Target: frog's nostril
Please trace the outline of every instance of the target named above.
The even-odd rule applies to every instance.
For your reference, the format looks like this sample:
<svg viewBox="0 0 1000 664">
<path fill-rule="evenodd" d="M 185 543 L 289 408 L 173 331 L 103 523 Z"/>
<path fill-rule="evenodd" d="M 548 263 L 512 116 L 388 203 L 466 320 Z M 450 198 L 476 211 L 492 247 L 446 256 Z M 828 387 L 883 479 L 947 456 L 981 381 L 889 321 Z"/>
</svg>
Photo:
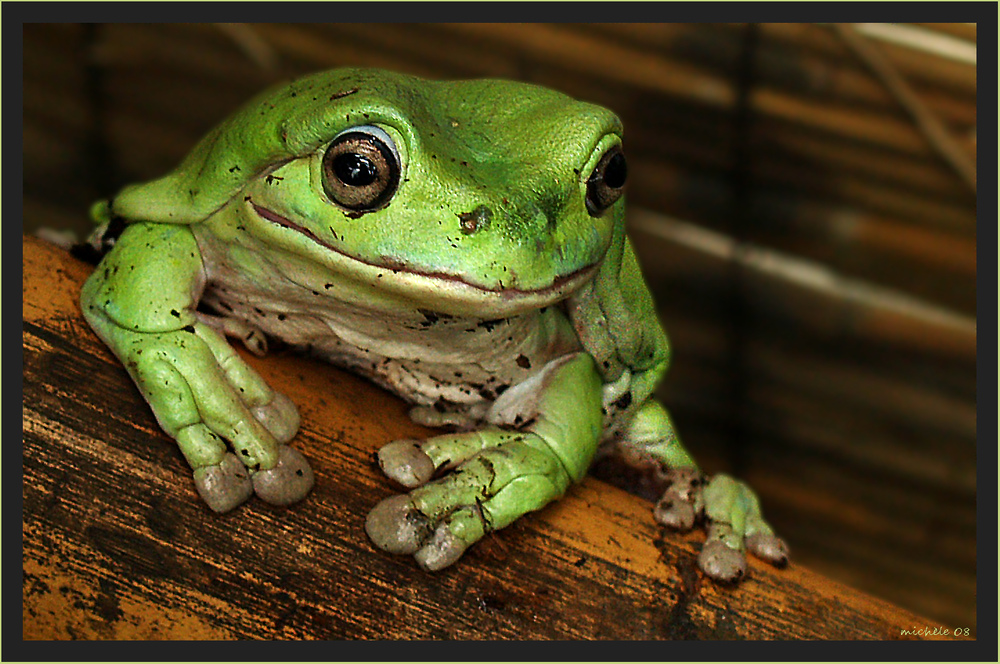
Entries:
<svg viewBox="0 0 1000 664">
<path fill-rule="evenodd" d="M 457 214 L 460 224 L 461 232 L 466 235 L 474 234 L 488 227 L 492 218 L 493 214 L 492 210 L 486 205 L 479 205 L 473 211 Z"/>
</svg>

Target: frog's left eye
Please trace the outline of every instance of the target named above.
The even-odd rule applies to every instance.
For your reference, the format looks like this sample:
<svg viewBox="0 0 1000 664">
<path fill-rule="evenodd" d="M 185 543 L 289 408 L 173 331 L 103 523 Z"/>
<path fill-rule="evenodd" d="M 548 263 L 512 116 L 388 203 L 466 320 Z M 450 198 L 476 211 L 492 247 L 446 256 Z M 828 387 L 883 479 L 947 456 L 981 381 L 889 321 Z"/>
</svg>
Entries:
<svg viewBox="0 0 1000 664">
<path fill-rule="evenodd" d="M 586 207 L 591 216 L 599 216 L 622 196 L 626 182 L 627 168 L 624 153 L 620 144 L 611 147 L 601 157 L 587 181 Z"/>
<path fill-rule="evenodd" d="M 397 189 L 400 177 L 400 160 L 398 151 L 392 138 L 383 130 L 374 126 L 367 125 L 350 128 L 336 135 L 325 152 L 322 162 L 322 178 L 324 190 L 331 201 L 348 210 L 359 212 L 366 212 L 380 209 L 386 205 Z"/>
</svg>

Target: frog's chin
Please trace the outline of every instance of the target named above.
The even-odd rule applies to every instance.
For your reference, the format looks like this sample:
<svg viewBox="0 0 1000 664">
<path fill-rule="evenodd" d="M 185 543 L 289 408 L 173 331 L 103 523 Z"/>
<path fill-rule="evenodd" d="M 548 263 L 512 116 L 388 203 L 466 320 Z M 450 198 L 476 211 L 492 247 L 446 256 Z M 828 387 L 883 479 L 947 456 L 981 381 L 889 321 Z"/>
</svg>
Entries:
<svg viewBox="0 0 1000 664">
<path fill-rule="evenodd" d="M 381 257 L 380 262 L 372 262 L 350 254 L 324 241 L 307 228 L 251 201 L 249 205 L 257 217 L 271 224 L 292 230 L 306 237 L 325 252 L 334 269 L 341 273 L 348 271 L 360 279 L 401 295 L 415 296 L 429 304 L 439 304 L 442 312 L 452 308 L 466 309 L 471 307 L 485 315 L 507 314 L 547 306 L 563 299 L 593 278 L 599 266 L 599 262 L 581 267 L 563 275 L 557 275 L 551 283 L 539 288 L 523 288 L 506 285 L 500 282 L 494 287 L 473 283 L 458 275 L 418 269 L 388 257 Z"/>
</svg>

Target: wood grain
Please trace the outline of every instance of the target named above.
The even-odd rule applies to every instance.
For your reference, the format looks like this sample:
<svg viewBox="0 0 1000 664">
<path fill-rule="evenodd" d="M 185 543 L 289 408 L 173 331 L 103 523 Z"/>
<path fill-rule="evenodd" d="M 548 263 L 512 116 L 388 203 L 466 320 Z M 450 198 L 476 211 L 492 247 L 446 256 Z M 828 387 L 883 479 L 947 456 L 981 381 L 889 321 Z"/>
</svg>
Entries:
<svg viewBox="0 0 1000 664">
<path fill-rule="evenodd" d="M 180 454 L 160 430 L 124 370 L 82 321 L 77 300 L 79 288 L 90 268 L 49 244 L 24 238 L 24 399 L 23 634 L 25 639 L 775 639 L 900 639 L 902 630 L 930 624 L 926 620 L 795 566 L 777 571 L 753 562 L 751 579 L 736 589 L 712 584 L 694 567 L 699 535 L 679 536 L 662 532 L 653 521 L 648 503 L 591 478 L 570 490 L 564 500 L 489 537 L 452 568 L 437 574 L 422 573 L 409 558 L 386 555 L 369 544 L 362 527 L 365 513 L 393 490 L 372 465 L 371 453 L 388 439 L 428 433 L 407 420 L 403 403 L 360 379 L 301 357 L 247 358 L 274 387 L 286 393 L 301 407 L 303 427 L 294 444 L 310 458 L 317 475 L 317 487 L 304 502 L 285 510 L 254 500 L 226 516 L 213 515 L 199 500 Z"/>
</svg>

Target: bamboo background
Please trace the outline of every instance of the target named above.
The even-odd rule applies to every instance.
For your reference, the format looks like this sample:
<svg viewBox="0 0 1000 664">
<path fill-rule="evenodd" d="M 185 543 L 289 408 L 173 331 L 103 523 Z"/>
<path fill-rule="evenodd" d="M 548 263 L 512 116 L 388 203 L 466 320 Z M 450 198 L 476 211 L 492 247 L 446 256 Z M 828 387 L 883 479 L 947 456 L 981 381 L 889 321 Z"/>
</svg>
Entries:
<svg viewBox="0 0 1000 664">
<path fill-rule="evenodd" d="M 88 205 L 128 182 L 157 176 L 174 167 L 201 135 L 258 90 L 290 76 L 343 65 L 379 66 L 435 78 L 506 77 L 543 84 L 614 109 L 624 120 L 630 173 L 628 222 L 675 350 L 674 364 L 661 390 L 687 445 L 708 471 L 734 470 L 754 485 L 773 524 L 792 546 L 795 561 L 953 627 L 975 627 L 976 500 L 976 28 L 974 24 L 826 25 L 796 24 L 253 24 L 28 24 L 24 26 L 24 227 L 85 230 Z"/>
</svg>

